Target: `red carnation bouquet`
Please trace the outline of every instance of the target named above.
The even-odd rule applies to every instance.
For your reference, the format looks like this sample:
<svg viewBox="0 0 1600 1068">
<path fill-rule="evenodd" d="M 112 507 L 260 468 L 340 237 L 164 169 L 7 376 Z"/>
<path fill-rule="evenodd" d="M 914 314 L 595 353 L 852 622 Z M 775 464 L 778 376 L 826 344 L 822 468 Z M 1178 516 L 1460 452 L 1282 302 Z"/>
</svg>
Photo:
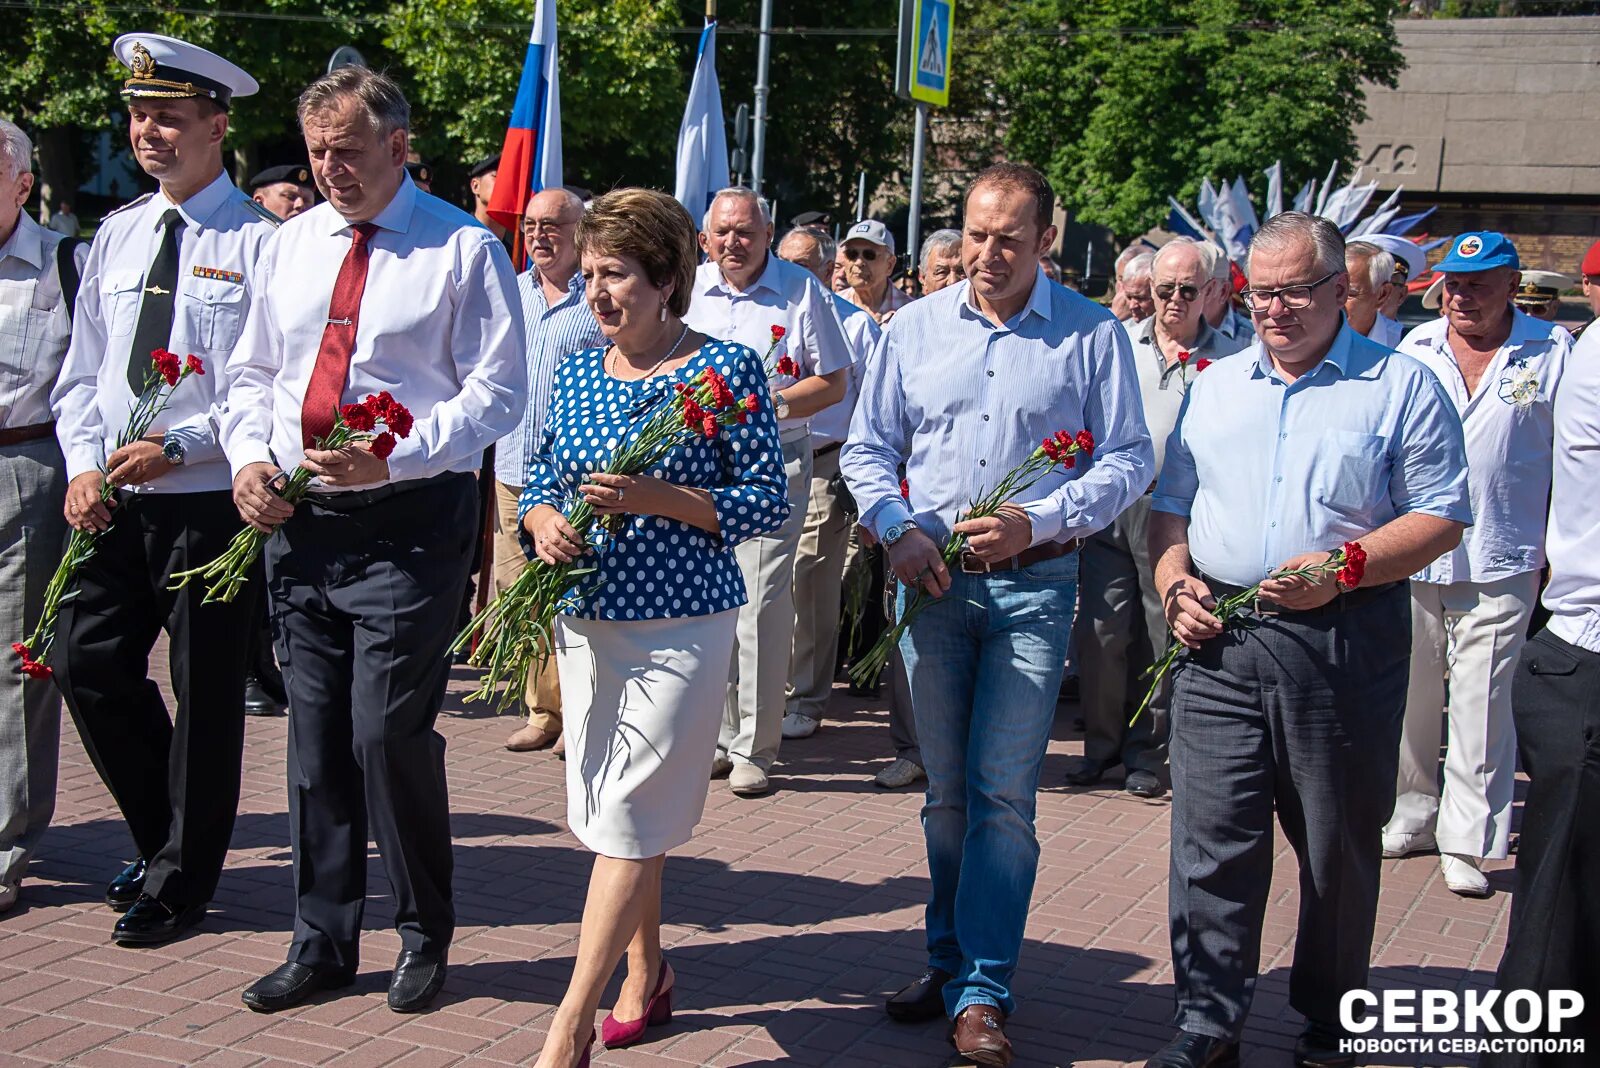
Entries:
<svg viewBox="0 0 1600 1068">
<path fill-rule="evenodd" d="M 41 616 L 32 634 L 24 641 L 13 643 L 12 648 L 21 660 L 21 673 L 33 678 L 50 678 L 53 672 L 45 662 L 53 646 L 61 604 L 75 593 L 75 582 L 79 570 L 92 556 L 102 532 L 73 529 L 63 558 L 47 587 Z M 143 388 L 132 409 L 127 423 L 116 439 L 116 448 L 120 449 L 144 437 L 167 406 L 177 385 L 190 375 L 205 375 L 203 360 L 191 354 L 182 359 L 174 353 L 158 348 L 151 352 L 151 365 L 146 374 Z M 111 507 L 116 492 L 115 487 L 102 478 L 100 501 Z"/>
<path fill-rule="evenodd" d="M 371 453 L 384 460 L 393 452 L 398 440 L 409 437 L 414 421 L 411 413 L 386 390 L 361 402 L 344 405 L 336 411 L 332 430 L 313 441 L 318 450 L 337 450 L 356 442 L 369 441 Z M 272 535 L 247 526 L 234 537 L 225 553 L 201 567 L 177 573 L 170 589 L 181 589 L 196 578 L 209 583 L 203 602 L 231 602 L 246 581 L 248 573 Z M 293 507 L 307 495 L 313 475 L 303 466 L 297 465 L 277 491 L 280 497 Z"/>
<path fill-rule="evenodd" d="M 452 653 L 471 648 L 475 634 L 482 634 L 468 661 L 485 671 L 476 690 L 466 700 L 494 700 L 501 709 L 521 700 L 530 671 L 553 651 L 553 621 L 581 579 L 597 570 L 579 562 L 551 565 L 535 557 L 518 578 L 473 618 L 453 643 Z M 653 469 L 671 449 L 701 439 L 715 438 L 722 427 L 744 422 L 761 407 L 756 394 L 737 399 L 720 373 L 706 367 L 688 383 L 676 383 L 673 394 L 636 423 L 602 470 L 607 474 L 641 475 Z M 620 533 L 628 521 L 624 515 L 607 516 L 600 524 L 590 505 L 581 499 L 564 513 L 566 520 L 580 539 L 593 545 Z M 774 345 L 783 328 L 774 327 Z"/>
<path fill-rule="evenodd" d="M 996 488 L 973 504 L 960 519 L 966 520 L 990 517 L 998 513 L 1001 507 L 1057 469 L 1068 470 L 1075 466 L 1077 453 L 1092 454 L 1095 444 L 1091 433 L 1085 429 L 1073 436 L 1062 430 L 1044 440 L 1023 462 L 1008 473 Z M 858 687 L 868 688 L 875 686 L 894 649 L 914 618 L 936 598 L 918 586 L 894 625 L 883 633 L 871 649 L 851 665 L 849 674 Z M 967 544 L 966 534 L 953 534 L 943 546 L 942 556 L 947 568 L 954 568 Z M 908 496 L 910 486 L 902 479 L 902 495 Z"/>
<path fill-rule="evenodd" d="M 1367 555 L 1359 542 L 1346 542 L 1323 563 L 1274 572 L 1268 578 L 1317 577 L 1333 573 L 1339 585 L 1346 590 L 1354 590 L 1363 579 Z M 1134 724 L 1153 701 L 1164 678 L 1189 649 L 1169 633 L 1169 645 L 1165 653 L 1141 678 L 1152 678 L 1151 685 L 1128 725 Z M 1231 620 L 1255 605 L 1262 584 L 1258 583 L 1238 593 L 1220 599 L 1210 613 L 1226 627 Z"/>
</svg>

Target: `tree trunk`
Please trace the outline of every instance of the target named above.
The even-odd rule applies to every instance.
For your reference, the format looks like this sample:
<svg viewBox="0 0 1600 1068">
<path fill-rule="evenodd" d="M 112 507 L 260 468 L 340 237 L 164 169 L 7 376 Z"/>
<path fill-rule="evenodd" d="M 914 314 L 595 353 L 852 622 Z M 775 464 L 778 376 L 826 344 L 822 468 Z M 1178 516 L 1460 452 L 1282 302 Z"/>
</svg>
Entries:
<svg viewBox="0 0 1600 1068">
<path fill-rule="evenodd" d="M 42 219 L 48 221 L 61 199 L 75 202 L 78 183 L 74 154 L 76 131 L 72 126 L 40 129 L 37 133 L 37 149 L 39 160 L 39 191 Z"/>
</svg>

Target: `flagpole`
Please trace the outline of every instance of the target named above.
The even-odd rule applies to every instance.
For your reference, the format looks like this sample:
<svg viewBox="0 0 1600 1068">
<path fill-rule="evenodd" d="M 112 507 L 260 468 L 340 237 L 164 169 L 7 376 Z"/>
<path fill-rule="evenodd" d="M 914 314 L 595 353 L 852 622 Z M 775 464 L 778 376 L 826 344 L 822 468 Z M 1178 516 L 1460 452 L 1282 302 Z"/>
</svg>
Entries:
<svg viewBox="0 0 1600 1068">
<path fill-rule="evenodd" d="M 759 195 L 763 187 L 766 132 L 768 120 L 767 105 L 769 90 L 770 49 L 772 20 L 772 0 L 762 0 L 760 12 L 760 33 L 758 49 L 758 69 L 755 89 L 754 128 L 751 175 L 751 189 Z"/>
</svg>

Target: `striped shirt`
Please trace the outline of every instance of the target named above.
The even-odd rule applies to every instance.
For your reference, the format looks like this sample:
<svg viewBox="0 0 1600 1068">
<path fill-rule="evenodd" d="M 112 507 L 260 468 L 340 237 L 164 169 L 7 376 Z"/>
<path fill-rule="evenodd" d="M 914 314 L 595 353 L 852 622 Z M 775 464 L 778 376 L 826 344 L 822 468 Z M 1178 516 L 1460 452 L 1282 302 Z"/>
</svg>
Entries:
<svg viewBox="0 0 1600 1068">
<path fill-rule="evenodd" d="M 530 462 L 546 418 L 558 365 L 570 354 L 605 344 L 598 323 L 585 301 L 585 285 L 581 274 L 576 272 L 568 283 L 567 296 L 553 307 L 549 305 L 536 268 L 527 269 L 517 279 L 525 323 L 529 394 L 527 407 L 520 425 L 495 445 L 495 479 L 506 485 L 519 488 L 526 484 Z"/>
<path fill-rule="evenodd" d="M 11 236 L 0 247 L 0 428 L 13 429 L 51 421 L 50 392 L 58 377 L 71 334 L 70 311 L 64 301 L 58 271 L 57 247 L 63 236 L 44 229 L 25 213 L 20 213 Z M 74 253 L 80 274 L 90 249 L 85 242 Z"/>
</svg>

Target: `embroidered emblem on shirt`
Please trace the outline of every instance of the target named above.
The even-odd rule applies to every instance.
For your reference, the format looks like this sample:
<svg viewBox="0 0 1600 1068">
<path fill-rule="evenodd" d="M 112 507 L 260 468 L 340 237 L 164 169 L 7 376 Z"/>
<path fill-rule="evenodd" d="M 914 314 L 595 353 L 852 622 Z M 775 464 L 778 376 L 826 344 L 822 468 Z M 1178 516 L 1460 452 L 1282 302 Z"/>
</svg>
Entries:
<svg viewBox="0 0 1600 1068">
<path fill-rule="evenodd" d="M 1502 400 L 1520 409 L 1525 409 L 1533 405 L 1538 399 L 1541 384 L 1534 369 L 1520 362 L 1508 369 L 1508 373 L 1500 382 L 1499 395 Z"/>
<path fill-rule="evenodd" d="M 229 282 L 235 284 L 244 284 L 244 275 L 240 272 L 230 271 L 225 269 L 197 266 L 193 266 L 192 273 L 196 277 Z"/>
</svg>

